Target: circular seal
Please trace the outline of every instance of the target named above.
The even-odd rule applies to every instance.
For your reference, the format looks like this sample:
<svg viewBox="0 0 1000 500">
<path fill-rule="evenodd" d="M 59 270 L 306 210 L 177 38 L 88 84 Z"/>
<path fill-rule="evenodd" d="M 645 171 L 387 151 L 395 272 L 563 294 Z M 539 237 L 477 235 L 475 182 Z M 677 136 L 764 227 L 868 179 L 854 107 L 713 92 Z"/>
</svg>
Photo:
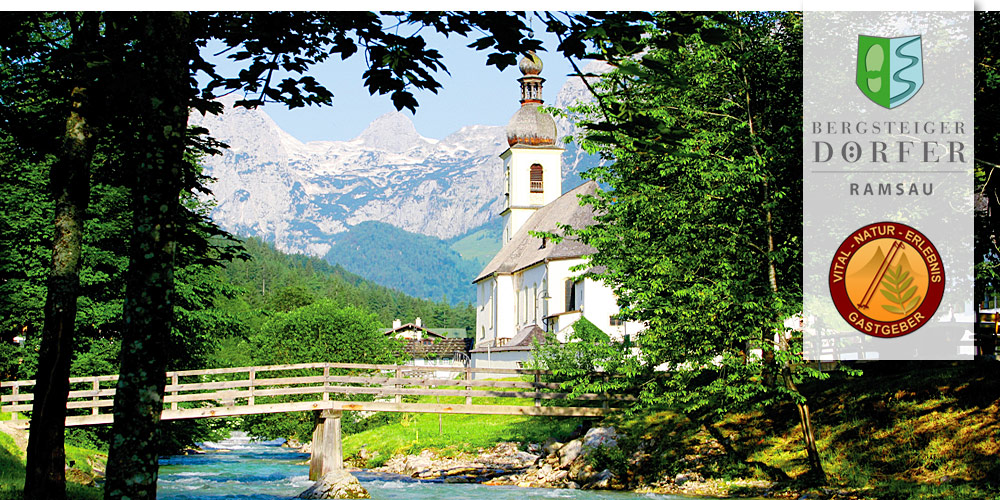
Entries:
<svg viewBox="0 0 1000 500">
<path fill-rule="evenodd" d="M 883 338 L 899 337 L 913 332 L 929 321 L 939 306 L 944 292 L 945 275 L 942 259 L 934 245 L 919 231 L 904 224 L 893 222 L 879 222 L 857 229 L 837 249 L 830 268 L 829 284 L 833 301 L 839 313 L 852 327 L 865 334 Z"/>
</svg>

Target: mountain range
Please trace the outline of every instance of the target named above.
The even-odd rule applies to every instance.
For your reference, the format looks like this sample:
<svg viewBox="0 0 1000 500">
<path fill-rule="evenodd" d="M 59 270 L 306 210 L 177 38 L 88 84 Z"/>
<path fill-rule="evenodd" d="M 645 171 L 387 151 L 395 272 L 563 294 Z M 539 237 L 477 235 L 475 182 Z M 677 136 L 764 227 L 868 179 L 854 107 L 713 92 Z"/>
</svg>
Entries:
<svg viewBox="0 0 1000 500">
<path fill-rule="evenodd" d="M 360 135 L 349 141 L 315 141 L 303 143 L 281 129 L 263 110 L 234 109 L 229 104 L 219 116 L 192 114 L 191 125 L 205 126 L 213 137 L 230 145 L 224 154 L 204 159 L 205 174 L 217 179 L 211 188 L 216 198 L 212 218 L 223 228 L 238 235 L 260 237 L 282 251 L 318 256 L 378 282 L 421 297 L 440 299 L 441 288 L 391 283 L 349 265 L 353 262 L 366 261 L 392 262 L 400 257 L 381 253 L 374 246 L 357 246 L 357 241 L 389 240 L 377 248 L 406 248 L 407 232 L 441 240 L 446 257 L 423 259 L 429 262 L 450 262 L 461 275 L 469 274 L 469 262 L 458 252 L 448 253 L 449 245 L 458 244 L 479 263 L 491 247 L 499 250 L 499 228 L 493 237 L 483 234 L 502 209 L 502 162 L 498 157 L 507 147 L 504 127 L 470 124 L 440 140 L 422 137 L 405 114 L 394 112 L 375 119 Z M 598 161 L 571 143 L 563 156 L 563 186 L 567 191 L 580 183 L 579 174 Z M 563 108 L 581 99 L 588 92 L 580 81 L 572 78 L 559 92 L 553 106 Z M 359 252 L 367 259 L 345 258 L 346 248 L 334 249 L 339 241 L 355 243 L 352 252 Z M 472 285 L 446 294 L 453 300 L 472 300 Z M 558 119 L 561 136 L 574 132 L 567 119 Z M 412 274 L 433 280 L 441 267 Z M 447 289 L 452 289 L 460 282 L 450 278 Z M 353 236 L 347 234 L 357 226 L 361 232 Z M 360 226 L 369 220 L 384 224 Z M 459 244 L 465 235 L 479 235 Z M 380 273 L 391 274 L 391 268 Z"/>
</svg>

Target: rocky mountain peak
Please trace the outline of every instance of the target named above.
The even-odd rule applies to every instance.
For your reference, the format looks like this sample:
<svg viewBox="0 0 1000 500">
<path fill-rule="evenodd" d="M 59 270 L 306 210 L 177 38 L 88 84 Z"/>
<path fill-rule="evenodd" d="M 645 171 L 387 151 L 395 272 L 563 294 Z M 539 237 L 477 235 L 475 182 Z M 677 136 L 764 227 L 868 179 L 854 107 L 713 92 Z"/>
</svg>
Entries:
<svg viewBox="0 0 1000 500">
<path fill-rule="evenodd" d="M 420 136 L 409 117 L 400 112 L 389 112 L 373 120 L 364 131 L 353 140 L 360 141 L 366 147 L 383 151 L 397 153 L 405 152 L 415 146 L 428 144 L 430 141 Z"/>
</svg>

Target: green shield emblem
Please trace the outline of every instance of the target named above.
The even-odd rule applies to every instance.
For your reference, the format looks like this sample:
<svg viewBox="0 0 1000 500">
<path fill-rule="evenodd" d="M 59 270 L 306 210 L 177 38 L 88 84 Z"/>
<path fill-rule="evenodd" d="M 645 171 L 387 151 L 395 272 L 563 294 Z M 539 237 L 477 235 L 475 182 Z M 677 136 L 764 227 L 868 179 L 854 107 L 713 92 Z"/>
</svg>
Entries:
<svg viewBox="0 0 1000 500">
<path fill-rule="evenodd" d="M 923 78 L 921 42 L 920 35 L 893 38 L 888 38 L 860 35 L 858 45 L 857 68 L 857 86 L 873 102 L 890 110 L 908 101 L 922 87 Z"/>
</svg>

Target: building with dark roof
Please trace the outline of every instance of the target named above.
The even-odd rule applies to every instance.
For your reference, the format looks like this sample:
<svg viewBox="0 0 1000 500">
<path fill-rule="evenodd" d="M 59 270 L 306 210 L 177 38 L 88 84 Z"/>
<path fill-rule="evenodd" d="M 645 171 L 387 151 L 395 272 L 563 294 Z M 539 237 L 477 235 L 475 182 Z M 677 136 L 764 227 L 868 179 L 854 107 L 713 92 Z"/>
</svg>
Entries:
<svg viewBox="0 0 1000 500">
<path fill-rule="evenodd" d="M 465 328 L 429 329 L 424 327 L 419 316 L 414 322 L 404 324 L 398 319 L 393 322 L 393 327 L 385 330 L 384 335 L 395 337 L 403 342 L 404 352 L 411 357 L 410 363 L 417 366 L 434 366 L 463 367 L 468 366 L 470 358 L 469 353 L 472 346 L 472 339 L 466 337 Z M 452 372 L 442 372 L 444 378 L 449 378 L 455 374 Z"/>
</svg>

